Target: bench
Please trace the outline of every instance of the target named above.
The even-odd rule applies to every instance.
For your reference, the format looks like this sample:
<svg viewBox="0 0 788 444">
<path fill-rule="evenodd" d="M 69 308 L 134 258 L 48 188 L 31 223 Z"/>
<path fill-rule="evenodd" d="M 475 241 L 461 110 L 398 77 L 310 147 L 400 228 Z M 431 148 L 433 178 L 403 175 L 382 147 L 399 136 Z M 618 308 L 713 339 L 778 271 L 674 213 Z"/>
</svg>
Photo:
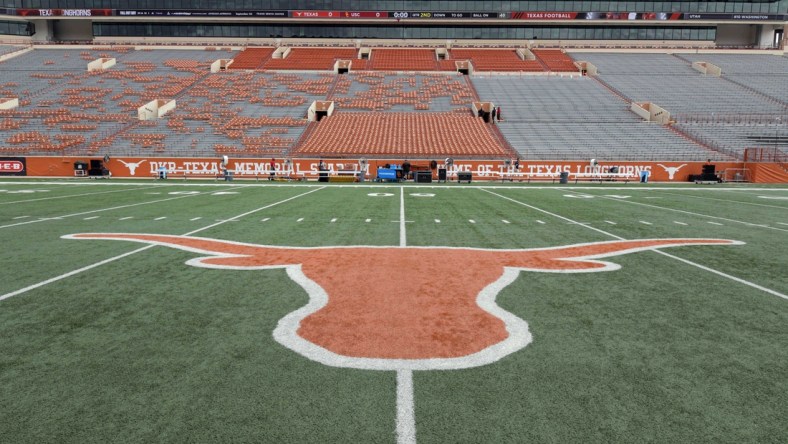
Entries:
<svg viewBox="0 0 788 444">
<path fill-rule="evenodd" d="M 507 181 L 505 180 L 512 181 L 516 179 L 520 181 L 526 178 L 529 184 L 533 180 L 552 180 L 552 184 L 558 179 L 560 179 L 560 173 L 544 173 L 522 172 L 500 172 L 496 173 L 500 176 L 502 182 Z"/>
<path fill-rule="evenodd" d="M 570 173 L 570 177 L 574 178 L 576 184 L 580 180 L 597 181 L 601 182 L 606 181 L 615 181 L 618 179 L 623 179 L 627 183 L 631 180 L 639 180 L 639 176 L 626 173 L 597 172 L 596 172 L 594 173 Z"/>
</svg>

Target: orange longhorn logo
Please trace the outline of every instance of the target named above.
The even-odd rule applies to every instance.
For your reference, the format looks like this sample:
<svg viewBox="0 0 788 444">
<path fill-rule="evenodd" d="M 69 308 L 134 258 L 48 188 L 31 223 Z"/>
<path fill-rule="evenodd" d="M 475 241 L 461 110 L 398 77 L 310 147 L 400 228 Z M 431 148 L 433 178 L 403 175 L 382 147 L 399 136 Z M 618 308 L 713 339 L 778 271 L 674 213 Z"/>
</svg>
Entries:
<svg viewBox="0 0 788 444">
<path fill-rule="evenodd" d="M 438 247 L 373 247 L 369 246 L 301 248 L 258 245 L 195 237 L 147 234 L 94 233 L 63 236 L 70 239 L 99 239 L 132 241 L 181 249 L 202 256 L 187 261 L 187 265 L 220 269 L 286 269 L 288 276 L 304 288 L 311 298 L 307 305 L 281 319 L 273 335 L 277 341 L 310 359 L 332 366 L 384 370 L 415 370 L 467 368 L 491 363 L 526 346 L 532 339 L 526 321 L 497 306 L 496 295 L 517 278 L 521 271 L 564 273 L 610 271 L 621 267 L 601 259 L 634 252 L 689 245 L 734 245 L 742 242 L 717 239 L 653 239 L 598 242 L 547 248 L 502 250 Z"/>
</svg>

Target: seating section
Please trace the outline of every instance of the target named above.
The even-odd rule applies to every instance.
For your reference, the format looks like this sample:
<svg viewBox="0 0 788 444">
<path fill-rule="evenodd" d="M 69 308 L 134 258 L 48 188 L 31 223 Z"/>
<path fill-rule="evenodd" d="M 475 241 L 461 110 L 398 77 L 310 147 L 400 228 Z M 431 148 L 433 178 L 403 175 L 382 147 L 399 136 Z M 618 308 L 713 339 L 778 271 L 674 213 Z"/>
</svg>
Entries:
<svg viewBox="0 0 788 444">
<path fill-rule="evenodd" d="M 250 48 L 247 48 L 238 54 L 233 58 L 233 62 L 229 67 L 229 69 L 236 70 L 248 70 L 259 69 L 271 56 L 275 50 L 275 48 L 263 48 L 254 47 Z"/>
<path fill-rule="evenodd" d="M 585 53 L 577 56 L 596 65 L 600 72 L 600 79 L 629 100 L 653 102 L 671 112 L 671 118 L 676 121 L 675 130 L 723 155 L 741 157 L 747 147 L 775 147 L 788 150 L 788 97 L 786 91 L 787 65 L 781 58 L 769 55 L 698 54 L 675 55 L 657 54 L 619 54 Z M 722 77 L 706 76 L 692 68 L 692 61 L 706 61 L 722 67 Z"/>
<path fill-rule="evenodd" d="M 348 156 L 415 157 L 432 158 L 450 156 L 492 158 L 510 155 L 493 136 L 488 126 L 481 118 L 455 113 L 361 113 L 337 112 L 332 116 L 322 119 L 306 142 L 294 151 L 293 155 L 316 156 Z"/>
<path fill-rule="evenodd" d="M 0 154 L 9 155 L 215 156 L 221 154 L 252 156 L 318 155 L 437 157 L 509 157 L 513 148 L 525 159 L 669 160 L 728 160 L 750 147 L 788 148 L 788 99 L 785 86 L 788 58 L 775 56 L 719 54 L 632 54 L 578 53 L 574 59 L 587 60 L 600 68 L 599 78 L 575 75 L 519 76 L 485 74 L 477 76 L 420 72 L 451 67 L 464 55 L 492 71 L 521 71 L 534 64 L 535 71 L 568 69 L 573 59 L 560 51 L 536 50 L 538 61 L 522 62 L 513 50 L 451 49 L 449 60 L 437 60 L 433 49 L 375 49 L 371 61 L 352 58 L 355 67 L 345 76 L 328 71 L 337 58 L 351 58 L 357 51 L 351 48 L 294 48 L 287 59 L 271 59 L 273 48 L 252 48 L 237 56 L 251 68 L 210 74 L 209 67 L 213 61 L 238 55 L 230 49 L 185 50 L 137 49 L 130 47 L 96 47 L 85 49 L 38 49 L 0 63 L 0 97 L 18 97 L 20 108 L 0 112 Z M 628 109 L 631 101 L 650 101 L 672 112 L 672 125 L 647 124 Z M 177 107 L 160 120 L 138 121 L 137 108 L 156 99 L 177 101 Z M 503 122 L 493 126 L 470 114 L 470 102 L 491 101 L 502 111 Z M 333 100 L 336 114 L 316 124 L 306 124 L 307 107 L 315 100 Z M 692 61 L 706 60 L 723 68 L 723 77 L 704 76 L 691 68 Z M 116 58 L 117 65 L 108 70 L 88 73 L 86 63 L 99 58 Z M 300 64 L 313 68 L 317 72 L 286 72 Z M 373 70 L 355 69 L 370 64 Z"/>
<path fill-rule="evenodd" d="M 545 71 L 545 67 L 538 60 L 523 60 L 519 57 L 514 49 L 453 49 L 449 52 L 452 60 L 471 60 L 476 71 L 511 72 L 541 72 Z"/>
<path fill-rule="evenodd" d="M 574 60 L 561 50 L 553 49 L 534 49 L 533 54 L 547 67 L 549 71 L 556 72 L 577 72 L 578 68 L 574 64 Z"/>
<path fill-rule="evenodd" d="M 661 125 L 647 123 L 628 109 L 628 104 L 618 98 L 590 77 L 563 78 L 559 77 L 531 76 L 523 78 L 503 76 L 490 77 L 482 76 L 473 81 L 481 98 L 501 108 L 502 122 L 498 123 L 500 130 L 510 144 L 523 158 L 551 160 L 567 159 L 632 160 L 702 160 L 720 154 L 706 151 L 697 143 Z"/>
<path fill-rule="evenodd" d="M 355 60 L 357 56 L 358 50 L 351 48 L 292 48 L 288 56 L 282 59 L 272 58 L 265 61 L 263 65 L 263 69 L 274 70 L 316 70 L 321 71 L 333 70 L 336 61 L 340 59 L 349 60 L 353 60 L 354 69 L 360 67 L 360 65 L 365 65 L 364 60 Z"/>
<path fill-rule="evenodd" d="M 24 49 L 24 47 L 9 45 L 0 45 L 0 56 L 18 51 L 19 50 Z"/>
<path fill-rule="evenodd" d="M 370 70 L 395 71 L 434 71 L 439 70 L 439 67 L 434 49 L 384 49 L 374 48 L 372 52 L 366 68 Z"/>
<path fill-rule="evenodd" d="M 373 72 L 352 72 L 350 76 L 341 76 L 330 96 L 339 109 L 355 109 L 375 111 L 391 110 L 396 111 L 428 110 L 435 111 L 458 111 L 468 113 L 470 103 L 473 99 L 473 92 L 467 78 L 462 76 L 437 74 L 399 76 L 393 73 Z"/>
</svg>

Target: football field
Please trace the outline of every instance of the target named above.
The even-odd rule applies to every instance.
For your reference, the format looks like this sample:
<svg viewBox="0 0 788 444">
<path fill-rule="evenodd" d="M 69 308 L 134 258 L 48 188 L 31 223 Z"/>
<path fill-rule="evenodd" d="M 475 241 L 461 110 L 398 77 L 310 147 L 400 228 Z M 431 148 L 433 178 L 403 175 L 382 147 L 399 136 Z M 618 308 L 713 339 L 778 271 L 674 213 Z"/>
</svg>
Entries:
<svg viewBox="0 0 788 444">
<path fill-rule="evenodd" d="M 788 442 L 788 186 L 619 184 L 555 186 L 508 184 L 347 184 L 168 181 L 13 181 L 0 182 L 0 443 L 97 443 L 118 442 L 349 443 Z"/>
</svg>

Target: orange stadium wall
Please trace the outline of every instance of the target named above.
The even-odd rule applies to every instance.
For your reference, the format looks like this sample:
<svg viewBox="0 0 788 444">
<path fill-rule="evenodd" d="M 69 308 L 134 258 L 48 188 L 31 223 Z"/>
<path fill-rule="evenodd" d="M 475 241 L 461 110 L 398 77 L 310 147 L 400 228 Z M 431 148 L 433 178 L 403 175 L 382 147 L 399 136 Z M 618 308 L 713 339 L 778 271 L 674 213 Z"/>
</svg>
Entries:
<svg viewBox="0 0 788 444">
<path fill-rule="evenodd" d="M 116 178 L 152 178 L 161 166 L 172 172 L 185 173 L 194 177 L 214 178 L 220 168 L 220 160 L 216 158 L 190 158 L 118 157 L 110 160 L 105 166 Z M 11 176 L 60 177 L 74 177 L 74 162 L 102 158 L 96 157 L 0 157 L 0 175 Z M 650 171 L 649 181 L 660 182 L 685 182 L 689 180 L 689 175 L 700 175 L 704 162 L 628 162 L 600 162 L 599 166 L 605 169 L 616 165 L 620 172 L 636 176 L 643 170 Z M 716 162 L 716 170 L 720 172 L 728 168 L 749 168 L 751 182 L 762 183 L 788 183 L 788 174 L 780 164 L 767 163 Z M 588 173 L 594 171 L 588 161 L 520 161 L 520 173 Z M 507 170 L 503 160 L 454 160 L 453 171 L 471 171 L 474 180 L 500 180 L 500 172 Z M 271 159 L 251 158 L 231 158 L 228 167 L 236 173 L 236 177 L 262 175 L 267 174 Z M 319 159 L 292 159 L 294 174 L 310 178 L 317 177 Z M 349 170 L 359 170 L 358 159 L 323 159 L 330 171 Z M 369 160 L 368 165 L 368 178 L 374 178 L 377 167 L 386 164 L 401 164 L 402 160 Z M 430 160 L 410 160 L 414 166 L 428 167 Z M 279 158 L 275 160 L 276 170 L 284 170 L 284 159 Z"/>
</svg>

